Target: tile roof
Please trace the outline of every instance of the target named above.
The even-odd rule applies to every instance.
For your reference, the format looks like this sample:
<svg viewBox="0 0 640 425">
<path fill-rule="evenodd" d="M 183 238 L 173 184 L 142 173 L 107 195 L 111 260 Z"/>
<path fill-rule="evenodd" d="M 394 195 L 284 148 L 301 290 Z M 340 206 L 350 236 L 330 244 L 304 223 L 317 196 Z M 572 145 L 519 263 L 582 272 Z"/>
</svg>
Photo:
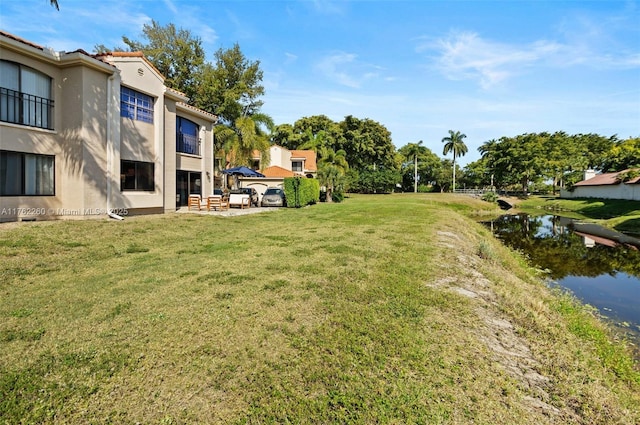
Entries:
<svg viewBox="0 0 640 425">
<path fill-rule="evenodd" d="M 313 150 L 290 150 L 292 159 L 295 158 L 305 158 L 305 165 L 304 163 L 305 170 L 312 171 L 317 171 L 316 154 Z"/>
<path fill-rule="evenodd" d="M 94 56 L 97 58 L 103 58 L 108 61 L 108 57 L 134 58 L 140 58 L 158 74 L 164 81 L 166 78 L 155 66 L 151 61 L 146 58 L 143 52 L 139 51 L 132 52 L 119 51 L 100 53 Z"/>
<path fill-rule="evenodd" d="M 621 182 L 618 178 L 619 175 L 630 170 L 622 170 L 624 171 L 609 173 L 605 173 L 599 174 L 589 179 L 581 181 L 575 184 L 575 186 L 592 186 L 609 185 L 613 185 L 621 183 Z M 640 183 L 640 176 L 635 178 L 634 178 L 627 181 L 626 184 L 635 184 Z"/>
<path fill-rule="evenodd" d="M 283 178 L 288 177 L 294 177 L 295 175 L 292 170 L 288 170 L 278 166 L 270 166 L 261 171 L 265 176 L 266 177 L 279 177 Z"/>
<path fill-rule="evenodd" d="M 1 35 L 19 42 L 24 44 L 35 48 L 40 50 L 44 50 L 44 47 L 41 46 L 14 35 L 0 30 L 0 35 Z"/>
<path fill-rule="evenodd" d="M 217 122 L 218 118 L 217 115 L 213 114 L 209 112 L 183 102 L 177 102 L 177 105 L 185 109 L 187 109 L 195 112 L 201 115 L 209 117 L 212 121 Z M 170 90 L 175 92 L 180 93 L 179 91 L 167 88 L 167 90 Z"/>
</svg>

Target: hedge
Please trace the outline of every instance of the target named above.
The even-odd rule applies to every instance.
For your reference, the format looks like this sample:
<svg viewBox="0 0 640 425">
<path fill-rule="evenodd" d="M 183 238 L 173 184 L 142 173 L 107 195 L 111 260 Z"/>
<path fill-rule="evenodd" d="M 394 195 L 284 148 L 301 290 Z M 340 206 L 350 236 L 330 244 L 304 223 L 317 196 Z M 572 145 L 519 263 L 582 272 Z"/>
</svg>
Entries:
<svg viewBox="0 0 640 425">
<path fill-rule="evenodd" d="M 288 207 L 293 208 L 297 208 L 316 203 L 319 201 L 320 187 L 318 180 L 313 178 L 307 178 L 293 177 L 293 178 L 284 178 L 284 189 Z"/>
</svg>

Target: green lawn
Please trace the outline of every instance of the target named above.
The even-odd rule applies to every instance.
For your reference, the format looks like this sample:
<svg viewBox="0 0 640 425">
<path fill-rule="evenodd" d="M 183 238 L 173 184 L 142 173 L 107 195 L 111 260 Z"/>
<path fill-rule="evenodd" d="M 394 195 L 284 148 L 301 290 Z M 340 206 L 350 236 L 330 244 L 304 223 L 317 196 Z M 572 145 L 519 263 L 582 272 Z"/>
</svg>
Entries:
<svg viewBox="0 0 640 425">
<path fill-rule="evenodd" d="M 623 344 L 615 343 L 605 327 L 566 295 L 552 294 L 518 256 L 497 243 L 488 231 L 465 215 L 489 212 L 494 206 L 462 195 L 399 195 L 353 196 L 340 203 L 228 218 L 191 214 L 133 217 L 121 222 L 103 220 L 25 223 L 0 227 L 0 424 L 56 424 L 327 423 L 457 424 L 640 423 L 640 376 Z"/>
</svg>

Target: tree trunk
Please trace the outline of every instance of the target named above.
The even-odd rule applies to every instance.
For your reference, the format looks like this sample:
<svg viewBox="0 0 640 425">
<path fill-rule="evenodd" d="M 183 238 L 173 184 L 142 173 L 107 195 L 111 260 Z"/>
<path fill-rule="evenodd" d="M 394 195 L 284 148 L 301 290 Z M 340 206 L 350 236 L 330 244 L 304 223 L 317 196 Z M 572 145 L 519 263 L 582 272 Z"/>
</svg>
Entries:
<svg viewBox="0 0 640 425">
<path fill-rule="evenodd" d="M 455 193 L 455 189 L 456 173 L 455 159 L 456 159 L 455 151 L 454 150 L 453 157 L 453 180 L 452 193 Z"/>
<path fill-rule="evenodd" d="M 417 166 L 417 156 L 418 155 L 414 156 L 414 193 L 417 193 L 417 177 L 418 173 Z"/>
<path fill-rule="evenodd" d="M 333 190 L 331 187 L 327 186 L 326 197 L 325 202 L 329 203 L 333 202 L 332 200 L 332 196 Z"/>
</svg>

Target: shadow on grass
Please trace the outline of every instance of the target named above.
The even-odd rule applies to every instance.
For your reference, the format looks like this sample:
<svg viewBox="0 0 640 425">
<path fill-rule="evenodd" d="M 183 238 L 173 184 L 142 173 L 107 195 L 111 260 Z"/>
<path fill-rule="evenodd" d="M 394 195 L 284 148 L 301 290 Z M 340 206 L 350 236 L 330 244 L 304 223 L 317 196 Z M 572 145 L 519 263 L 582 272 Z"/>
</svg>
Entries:
<svg viewBox="0 0 640 425">
<path fill-rule="evenodd" d="M 572 201 L 580 202 L 583 206 L 574 210 L 574 211 L 578 212 L 586 217 L 594 219 L 607 219 L 629 215 L 633 215 L 640 214 L 640 201 L 605 199 L 581 198 L 574 198 Z M 557 202 L 563 200 L 556 198 L 547 198 L 545 202 Z"/>
<path fill-rule="evenodd" d="M 629 234 L 640 235 L 640 218 L 634 218 L 625 221 L 613 227 L 615 230 Z"/>
</svg>

